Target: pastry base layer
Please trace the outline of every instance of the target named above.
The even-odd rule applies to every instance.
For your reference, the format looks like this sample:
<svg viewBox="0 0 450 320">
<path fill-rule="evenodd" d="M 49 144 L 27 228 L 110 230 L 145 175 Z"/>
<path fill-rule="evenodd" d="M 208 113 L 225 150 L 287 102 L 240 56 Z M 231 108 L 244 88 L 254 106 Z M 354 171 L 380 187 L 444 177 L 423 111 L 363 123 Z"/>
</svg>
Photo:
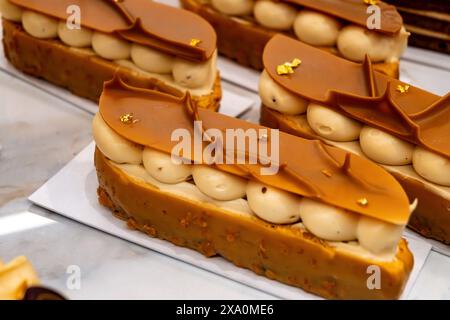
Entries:
<svg viewBox="0 0 450 320">
<path fill-rule="evenodd" d="M 415 199 L 419 199 L 418 205 L 411 217 L 408 226 L 419 233 L 426 237 L 440 241 L 446 244 L 450 244 L 450 201 L 435 193 L 425 188 L 423 184 L 415 180 L 402 176 L 397 173 L 392 173 L 406 191 L 411 202 Z M 308 139 L 321 139 L 312 130 L 309 126 L 302 126 L 280 113 L 272 110 L 264 106 L 261 106 L 261 112 L 260 123 L 265 126 L 278 129 L 285 132 Z"/>
<path fill-rule="evenodd" d="M 325 242 L 302 230 L 269 224 L 253 216 L 244 216 L 230 212 L 215 206 L 201 203 L 164 192 L 144 182 L 127 175 L 108 160 L 100 151 L 96 148 L 95 163 L 99 184 L 98 192 L 99 202 L 110 209 L 115 216 L 126 221 L 129 227 L 142 231 L 151 236 L 166 240 L 178 245 L 196 250 L 208 257 L 219 255 L 232 262 L 237 266 L 249 269 L 260 275 L 294 286 L 327 298 L 336 299 L 394 299 L 399 297 L 406 283 L 413 265 L 413 257 L 404 238 L 400 241 L 397 255 L 390 261 L 376 261 L 332 247 Z M 379 266 L 381 284 L 380 289 L 368 290 L 367 283 L 368 278 L 367 267 L 375 264 Z"/>
<path fill-rule="evenodd" d="M 411 38 L 410 44 L 413 46 L 419 47 L 436 51 L 445 53 L 450 54 L 450 40 L 446 39 L 448 40 L 438 38 L 424 34 L 420 34 L 420 29 L 412 26 L 407 26 L 407 30 L 411 32 L 410 40 Z"/>
<path fill-rule="evenodd" d="M 202 4 L 197 0 L 180 0 L 183 7 L 201 16 L 211 24 L 217 33 L 218 41 L 218 49 L 220 53 L 232 59 L 236 60 L 239 64 L 259 70 L 263 69 L 262 57 L 264 48 L 266 44 L 277 32 L 244 20 L 231 17 L 220 13 L 207 4 Z M 397 78 L 399 77 L 399 63 L 374 63 L 374 69 L 390 76 Z M 324 50 L 331 51 L 328 47 Z"/>
<path fill-rule="evenodd" d="M 65 88 L 77 95 L 98 102 L 102 91 L 104 82 L 112 79 L 116 71 L 124 81 L 132 86 L 161 91 L 176 96 L 184 96 L 183 92 L 160 80 L 143 75 L 96 56 L 87 54 L 66 46 L 57 40 L 40 40 L 29 35 L 22 29 L 21 25 L 2 19 L 3 27 L 3 45 L 6 58 L 18 69 L 27 74 L 44 79 L 54 84 Z M 219 109 L 221 93 L 220 77 L 218 73 L 211 95 L 193 96 L 193 101 L 200 107 L 215 110 Z"/>
</svg>

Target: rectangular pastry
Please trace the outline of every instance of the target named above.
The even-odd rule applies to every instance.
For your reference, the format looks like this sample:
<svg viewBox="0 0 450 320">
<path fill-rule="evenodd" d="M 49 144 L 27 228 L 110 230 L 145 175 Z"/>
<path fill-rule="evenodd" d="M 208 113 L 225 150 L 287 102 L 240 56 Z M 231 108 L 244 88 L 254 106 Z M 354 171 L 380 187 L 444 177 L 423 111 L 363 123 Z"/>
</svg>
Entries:
<svg viewBox="0 0 450 320">
<path fill-rule="evenodd" d="M 450 244 L 450 95 L 438 96 L 375 71 L 369 58 L 361 64 L 351 62 L 322 51 L 285 36 L 277 35 L 267 45 L 264 54 L 264 70 L 260 78 L 259 89 L 263 105 L 261 111 L 261 123 L 272 128 L 277 128 L 295 135 L 311 139 L 320 139 L 329 144 L 366 157 L 381 165 L 396 177 L 408 194 L 411 201 L 418 199 L 418 205 L 409 222 L 410 227 L 425 236 Z M 300 62 L 293 65 L 293 59 Z"/>
<path fill-rule="evenodd" d="M 424 1 L 408 0 L 387 0 L 388 3 L 395 5 L 405 21 L 405 28 L 411 33 L 410 42 L 411 45 L 425 48 L 446 53 L 450 53 L 450 2 L 439 0 Z"/>
<path fill-rule="evenodd" d="M 263 68 L 262 59 L 263 49 L 271 37 L 277 33 L 282 33 L 356 62 L 363 62 L 365 54 L 369 54 L 374 62 L 375 69 L 391 76 L 398 77 L 399 69 L 398 65 L 399 59 L 407 44 L 408 35 L 403 26 L 402 19 L 395 7 L 379 1 L 374 1 L 380 11 L 380 25 L 370 31 L 367 26 L 369 18 L 374 11 L 367 12 L 370 2 L 361 0 L 283 0 L 279 1 L 265 0 L 181 0 L 182 5 L 187 9 L 195 12 L 210 22 L 215 29 L 218 36 L 218 48 L 220 53 L 238 61 L 239 63 L 259 70 Z"/>
<path fill-rule="evenodd" d="M 239 266 L 259 274 L 328 298 L 339 299 L 394 299 L 400 296 L 413 266 L 413 257 L 401 235 L 413 208 L 399 183 L 380 167 L 367 160 L 321 142 L 304 139 L 207 110 L 196 108 L 189 95 L 179 98 L 150 90 L 133 88 L 116 78 L 106 84 L 100 100 L 99 113 L 93 118 L 93 133 L 96 144 L 95 163 L 99 183 L 98 194 L 100 203 L 110 209 L 116 217 L 125 220 L 130 227 L 175 244 L 197 250 L 208 257 L 219 255 Z M 376 268 L 378 285 L 372 283 L 370 277 Z"/>
<path fill-rule="evenodd" d="M 221 95 L 220 78 L 216 66 L 216 36 L 214 30 L 205 20 L 185 10 L 179 9 L 145 0 L 114 1 L 110 0 L 69 0 L 47 1 L 23 0 L 0 0 L 3 28 L 3 43 L 6 58 L 18 69 L 28 74 L 45 79 L 57 85 L 67 88 L 75 94 L 95 101 L 99 99 L 104 82 L 113 78 L 114 73 L 119 72 L 122 78 L 132 85 L 157 90 L 182 97 L 186 91 L 190 92 L 195 103 L 202 107 L 218 110 Z"/>
</svg>

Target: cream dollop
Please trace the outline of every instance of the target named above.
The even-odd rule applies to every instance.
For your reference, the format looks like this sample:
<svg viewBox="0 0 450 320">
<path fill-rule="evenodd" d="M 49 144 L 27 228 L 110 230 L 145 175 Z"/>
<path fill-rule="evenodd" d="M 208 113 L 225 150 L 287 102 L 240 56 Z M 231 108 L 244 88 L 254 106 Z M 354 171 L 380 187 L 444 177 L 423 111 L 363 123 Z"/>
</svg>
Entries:
<svg viewBox="0 0 450 320">
<path fill-rule="evenodd" d="M 199 190 L 208 196 L 214 199 L 223 201 L 239 199 L 245 196 L 246 190 L 247 180 L 231 174 L 203 165 L 195 165 L 192 171 L 192 175 L 195 183 Z"/>
<path fill-rule="evenodd" d="M 174 63 L 172 73 L 175 81 L 182 86 L 188 88 L 197 88 L 207 83 L 210 76 L 212 64 L 210 60 L 203 62 L 194 62 L 188 61 L 184 59 L 177 58 Z"/>
<path fill-rule="evenodd" d="M 414 168 L 418 174 L 427 180 L 440 185 L 446 186 L 450 186 L 450 161 L 449 159 L 435 153 L 427 150 L 421 147 L 416 147 L 413 153 L 412 163 Z"/>
<path fill-rule="evenodd" d="M 92 47 L 95 52 L 101 57 L 105 59 L 112 60 L 119 60 L 126 59 L 130 58 L 131 52 L 131 45 L 130 43 L 115 36 L 99 32 L 94 32 L 92 39 Z"/>
<path fill-rule="evenodd" d="M 172 72 L 173 67 L 174 63 L 174 57 L 154 49 L 144 46 L 137 44 L 132 44 L 131 51 L 131 57 L 134 63 L 140 68 L 148 72 L 163 74 L 167 74 Z"/>
<path fill-rule="evenodd" d="M 396 248 L 403 232 L 404 227 L 388 223 L 368 217 L 363 216 L 359 221 L 357 229 L 357 238 L 362 247 L 376 254 L 387 253 L 392 253 Z"/>
<path fill-rule="evenodd" d="M 368 54 L 373 62 L 378 62 L 382 61 L 391 62 L 398 61 L 406 47 L 409 34 L 404 28 L 395 36 L 389 36 L 354 25 L 350 25 L 343 28 L 338 35 L 337 46 L 341 54 L 346 58 L 355 61 L 360 62 L 364 60 L 366 54 Z"/>
<path fill-rule="evenodd" d="M 66 22 L 60 20 L 58 27 L 58 35 L 62 42 L 69 46 L 80 48 L 85 47 L 90 47 L 92 43 L 93 31 L 85 27 L 81 27 L 81 29 L 74 29 L 72 30 L 68 28 Z"/>
<path fill-rule="evenodd" d="M 269 108 L 273 109 L 285 114 L 292 115 L 302 114 L 306 111 L 309 101 L 298 96 L 288 91 L 276 83 L 269 75 L 265 69 L 260 76 L 259 85 L 259 93 L 263 104 Z"/>
<path fill-rule="evenodd" d="M 313 103 L 308 105 L 307 114 L 307 119 L 308 123 L 313 130 L 315 132 L 322 137 L 334 141 L 344 142 L 358 140 L 362 128 L 362 124 L 331 109 L 324 106 Z"/>
<path fill-rule="evenodd" d="M 155 179 L 161 182 L 169 184 L 173 184 L 182 182 L 187 180 L 191 175 L 192 170 L 192 166 L 188 164 L 178 164 L 173 161 L 170 154 L 164 153 L 151 148 L 145 147 L 143 154 L 143 164 L 147 172 Z"/>
<path fill-rule="evenodd" d="M 117 163 L 140 164 L 142 161 L 142 147 L 124 138 L 111 129 L 103 119 L 101 115 L 98 113 L 94 116 L 92 124 L 93 135 L 97 148 L 108 158 Z"/>
<path fill-rule="evenodd" d="M 360 136 L 360 142 L 361 148 L 365 155 L 372 160 L 385 165 L 406 165 L 411 163 L 414 147 L 413 145 L 383 131 L 365 125 L 361 131 Z"/>
<path fill-rule="evenodd" d="M 211 3 L 214 8 L 223 13 L 229 15 L 233 15 L 240 16 L 249 15 L 253 12 L 254 2 L 253 0 L 212 0 Z"/>
<path fill-rule="evenodd" d="M 348 241 L 356 239 L 356 229 L 358 225 L 359 215 L 348 211 L 307 198 L 303 198 L 300 203 L 300 215 L 303 223 L 307 230 L 322 239 L 332 241 Z"/>
<path fill-rule="evenodd" d="M 295 8 L 287 4 L 283 3 L 264 0 L 260 0 L 255 3 L 253 12 L 256 20 L 262 25 L 268 28 L 278 30 L 289 30 L 292 26 L 294 22 L 297 12 Z"/>
<path fill-rule="evenodd" d="M 266 221 L 277 224 L 288 224 L 297 222 L 300 218 L 300 201 L 301 197 L 277 188 L 270 187 L 255 181 L 250 181 L 247 186 L 247 190 L 246 191 L 248 204 L 252 210 L 257 216 Z"/>
<path fill-rule="evenodd" d="M 13 4 L 8 0 L 0 0 L 0 12 L 3 18 L 13 21 L 17 22 L 21 22 L 23 11 L 23 9 Z"/>
<path fill-rule="evenodd" d="M 56 38 L 58 35 L 58 20 L 36 12 L 32 11 L 24 11 L 22 15 L 22 23 L 24 30 L 32 36 L 41 39 L 47 39 Z"/>
<path fill-rule="evenodd" d="M 340 29 L 342 24 L 336 19 L 330 16 L 318 12 L 307 10 L 303 10 L 298 13 L 293 25 L 294 31 L 297 37 L 302 41 L 315 46 L 335 46 Z"/>
</svg>

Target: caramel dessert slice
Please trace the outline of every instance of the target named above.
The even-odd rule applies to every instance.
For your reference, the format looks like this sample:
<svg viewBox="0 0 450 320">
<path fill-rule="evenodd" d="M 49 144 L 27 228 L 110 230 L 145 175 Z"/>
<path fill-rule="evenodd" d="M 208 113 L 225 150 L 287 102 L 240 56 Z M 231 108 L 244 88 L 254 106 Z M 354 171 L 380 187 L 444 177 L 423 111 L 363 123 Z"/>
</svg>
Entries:
<svg viewBox="0 0 450 320">
<path fill-rule="evenodd" d="M 264 53 L 264 70 L 260 78 L 259 89 L 263 105 L 261 111 L 261 124 L 309 139 L 320 139 L 329 144 L 368 158 L 381 165 L 396 177 L 406 191 L 411 201 L 418 200 L 418 206 L 411 218 L 409 226 L 420 234 L 450 244 L 450 93 L 443 97 L 438 96 L 375 71 L 369 58 L 362 64 L 354 63 L 322 51 L 285 36 L 277 35 L 268 44 Z M 294 59 L 301 62 L 295 66 L 291 65 Z"/>
<path fill-rule="evenodd" d="M 211 26 L 203 19 L 187 11 L 145 0 L 128 0 L 124 1 L 102 0 L 69 0 L 47 1 L 23 0 L 0 0 L 0 9 L 2 13 L 4 50 L 7 58 L 16 68 L 28 74 L 45 79 L 57 85 L 67 88 L 75 94 L 95 101 L 99 99 L 104 82 L 111 79 L 116 72 L 131 85 L 160 91 L 182 97 L 188 90 L 199 107 L 217 110 L 221 96 L 220 79 L 216 66 L 216 35 Z"/>
<path fill-rule="evenodd" d="M 210 22 L 217 32 L 219 53 L 236 60 L 241 64 L 258 69 L 263 69 L 262 59 L 263 49 L 272 36 L 278 33 L 282 33 L 355 62 L 362 62 L 367 53 L 375 64 L 374 69 L 394 77 L 398 77 L 399 67 L 399 59 L 407 45 L 408 34 L 405 30 L 402 19 L 395 7 L 380 1 L 348 0 L 283 0 L 279 1 L 265 0 L 181 0 L 182 6 L 198 14 Z M 380 10 L 379 29 L 368 29 L 367 24 L 371 14 L 367 12 L 368 8 L 373 2 Z"/>
<path fill-rule="evenodd" d="M 450 54 L 450 2 L 438 0 L 419 1 L 409 0 L 387 0 L 387 2 L 395 6 L 404 19 L 405 26 L 407 30 L 411 35 L 409 43 L 414 46 L 442 52 Z"/>
<path fill-rule="evenodd" d="M 0 259 L 0 300 L 65 300 L 65 298 L 60 294 L 51 289 L 43 287 L 39 285 L 40 282 L 35 270 L 29 261 L 25 256 L 20 256 L 15 258 L 5 265 Z"/>
<path fill-rule="evenodd" d="M 127 221 L 128 226 L 177 245 L 194 249 L 209 257 L 220 255 L 240 267 L 249 269 L 260 275 L 294 286 L 327 298 L 338 299 L 394 299 L 400 296 L 413 266 L 413 257 L 401 235 L 413 208 L 399 183 L 382 168 L 367 160 L 319 141 L 308 140 L 203 109 L 196 108 L 189 95 L 179 98 L 154 91 L 134 88 L 116 78 L 106 84 L 100 100 L 99 112 L 93 119 L 93 133 L 96 144 L 95 161 L 99 184 L 98 193 L 100 203 L 110 209 L 116 217 Z M 272 157 L 278 151 L 278 160 L 271 159 L 270 165 L 277 169 L 269 174 L 267 158 L 251 147 L 250 139 L 257 142 L 260 149 L 271 150 Z M 368 268 L 379 267 L 380 285 L 376 291 L 368 285 Z M 237 136 L 229 135 L 229 131 L 247 133 L 249 141 L 240 144 Z M 180 135 L 189 147 L 178 149 Z M 239 154 L 249 161 L 233 162 Z M 226 161 L 216 161 L 220 154 L 225 155 Z M 220 147 L 213 152 L 211 148 L 216 142 Z M 200 145 L 196 140 L 200 134 Z"/>
</svg>

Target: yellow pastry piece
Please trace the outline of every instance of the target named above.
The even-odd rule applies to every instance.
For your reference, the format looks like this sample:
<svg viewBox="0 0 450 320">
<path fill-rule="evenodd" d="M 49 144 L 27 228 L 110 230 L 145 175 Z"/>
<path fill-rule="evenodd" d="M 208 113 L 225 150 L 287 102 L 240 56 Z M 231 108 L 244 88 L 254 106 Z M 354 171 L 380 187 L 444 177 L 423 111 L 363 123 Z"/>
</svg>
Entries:
<svg viewBox="0 0 450 320">
<path fill-rule="evenodd" d="M 37 275 L 31 264 L 25 256 L 18 256 L 7 264 L 3 264 L 0 260 L 0 300 L 18 300 L 22 299 L 28 287 L 39 284 L 39 280 Z"/>
</svg>

